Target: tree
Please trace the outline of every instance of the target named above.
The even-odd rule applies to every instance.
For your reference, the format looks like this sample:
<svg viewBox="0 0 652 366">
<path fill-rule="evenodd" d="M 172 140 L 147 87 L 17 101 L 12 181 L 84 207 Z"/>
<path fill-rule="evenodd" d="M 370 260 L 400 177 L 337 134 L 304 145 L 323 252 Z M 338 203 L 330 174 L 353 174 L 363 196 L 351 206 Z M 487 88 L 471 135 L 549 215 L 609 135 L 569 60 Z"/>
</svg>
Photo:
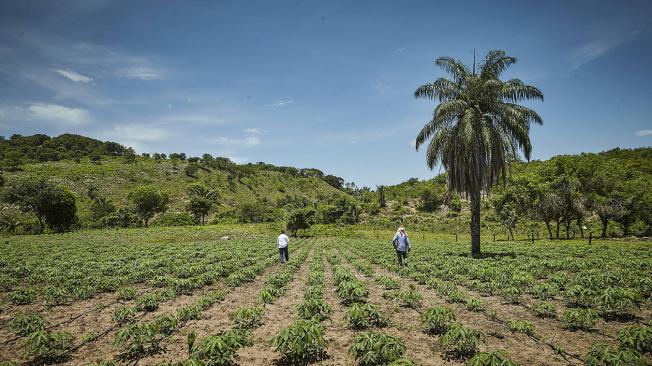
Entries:
<svg viewBox="0 0 652 366">
<path fill-rule="evenodd" d="M 126 149 L 123 155 L 123 161 L 128 164 L 132 164 L 136 162 L 137 155 L 136 154 L 133 148 L 130 147 Z"/>
<path fill-rule="evenodd" d="M 309 207 L 306 208 L 298 209 L 291 211 L 287 219 L 286 226 L 289 231 L 293 237 L 296 237 L 298 230 L 304 230 L 309 229 L 313 222 L 313 218 L 315 214 L 315 210 Z"/>
<path fill-rule="evenodd" d="M 422 191 L 419 197 L 419 203 L 417 208 L 422 211 L 428 212 L 432 212 L 437 210 L 443 203 L 443 197 L 437 192 L 433 189 L 427 188 Z"/>
<path fill-rule="evenodd" d="M 43 232 L 46 224 L 53 230 L 57 232 L 63 232 L 71 229 L 77 221 L 76 211 L 77 211 L 75 196 L 68 190 L 44 179 L 37 179 L 26 177 L 22 177 L 10 181 L 4 189 L 2 196 L 2 200 L 7 203 L 16 205 L 23 212 L 29 212 L 34 214 L 37 218 L 39 224 L 38 231 L 39 233 Z"/>
<path fill-rule="evenodd" d="M 378 187 L 377 185 L 378 198 L 379 206 L 380 208 L 384 208 L 386 207 L 385 190 L 385 186 L 383 185 L 379 185 Z"/>
<path fill-rule="evenodd" d="M 322 177 L 324 181 L 333 187 L 339 190 L 343 190 L 344 179 L 333 175 L 326 175 Z"/>
<path fill-rule="evenodd" d="M 519 78 L 503 81 L 499 78 L 505 69 L 517 62 L 516 58 L 508 56 L 504 51 L 490 51 L 476 73 L 475 62 L 472 69 L 455 59 L 448 57 L 438 58 L 435 63 L 450 75 L 452 79 L 440 78 L 432 83 L 422 85 L 415 92 L 415 97 L 428 99 L 439 102 L 433 113 L 433 118 L 422 129 L 416 138 L 416 150 L 429 140 L 426 158 L 429 168 L 433 170 L 440 161 L 447 173 L 449 190 L 468 193 L 470 199 L 471 217 L 470 225 L 471 237 L 471 252 L 474 257 L 480 254 L 480 202 L 482 189 L 487 190 L 501 178 L 505 182 L 509 161 L 520 149 L 529 162 L 532 147 L 530 142 L 529 133 L 531 123 L 542 124 L 542 118 L 533 110 L 517 103 L 526 100 L 543 100 L 543 94 L 538 88 L 524 84 Z"/>
<path fill-rule="evenodd" d="M 184 169 L 185 175 L 192 178 L 196 178 L 195 174 L 196 174 L 199 169 L 199 166 L 193 163 L 186 165 L 186 167 Z"/>
<path fill-rule="evenodd" d="M 169 197 L 167 193 L 161 192 L 153 186 L 142 186 L 132 190 L 127 194 L 127 198 L 134 204 L 134 210 L 135 212 L 143 222 L 146 227 L 148 226 L 150 220 L 155 214 L 164 212 L 167 208 Z"/>
<path fill-rule="evenodd" d="M 108 199 L 104 197 L 99 197 L 95 196 L 92 198 L 93 202 L 90 207 L 91 215 L 91 219 L 94 221 L 99 222 L 105 217 L 112 214 L 116 211 L 115 205 Z"/>
<path fill-rule="evenodd" d="M 554 192 L 550 191 L 543 191 L 538 200 L 536 214 L 545 224 L 549 234 L 549 239 L 553 239 L 552 229 L 550 223 L 552 221 L 556 222 L 556 238 L 559 239 L 559 227 L 563 211 L 563 205 L 562 198 Z"/>
<path fill-rule="evenodd" d="M 601 222 L 602 226 L 601 237 L 605 238 L 607 234 L 607 229 L 609 221 L 615 220 L 613 221 L 619 220 L 625 214 L 625 210 L 620 200 L 613 198 L 598 197 L 593 205 L 593 209 L 596 214 L 599 218 Z"/>
<path fill-rule="evenodd" d="M 217 192 L 197 184 L 193 184 L 188 189 L 190 199 L 185 208 L 203 225 L 218 196 Z"/>
</svg>

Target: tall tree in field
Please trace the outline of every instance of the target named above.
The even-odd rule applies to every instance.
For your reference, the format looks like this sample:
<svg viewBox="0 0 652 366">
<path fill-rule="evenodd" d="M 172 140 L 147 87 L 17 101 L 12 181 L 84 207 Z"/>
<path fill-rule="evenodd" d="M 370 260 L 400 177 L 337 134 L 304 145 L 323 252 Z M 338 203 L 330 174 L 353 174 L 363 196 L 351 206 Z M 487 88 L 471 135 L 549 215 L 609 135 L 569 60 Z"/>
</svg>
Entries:
<svg viewBox="0 0 652 366">
<path fill-rule="evenodd" d="M 521 150 L 528 161 L 532 149 L 529 137 L 530 123 L 543 124 L 542 118 L 533 110 L 518 103 L 527 100 L 543 100 L 543 94 L 538 88 L 525 84 L 520 79 L 500 80 L 501 73 L 516 62 L 516 58 L 506 55 L 505 51 L 495 50 L 489 52 L 476 71 L 475 62 L 471 68 L 460 61 L 449 57 L 437 58 L 436 62 L 451 78 L 441 77 L 434 82 L 422 85 L 415 92 L 415 97 L 428 99 L 438 102 L 431 120 L 426 123 L 416 138 L 416 149 L 429 141 L 426 158 L 428 166 L 432 169 L 440 162 L 447 172 L 449 190 L 468 193 L 471 209 L 471 253 L 475 256 L 480 254 L 480 209 L 481 191 L 489 188 L 501 179 L 505 182 L 509 163 Z"/>
</svg>

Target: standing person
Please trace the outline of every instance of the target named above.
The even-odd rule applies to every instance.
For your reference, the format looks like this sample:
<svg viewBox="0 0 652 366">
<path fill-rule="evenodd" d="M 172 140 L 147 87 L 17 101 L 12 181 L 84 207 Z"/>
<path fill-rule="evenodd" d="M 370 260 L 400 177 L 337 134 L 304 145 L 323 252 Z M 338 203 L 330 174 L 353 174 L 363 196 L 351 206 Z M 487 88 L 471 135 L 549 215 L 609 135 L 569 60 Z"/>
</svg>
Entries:
<svg viewBox="0 0 652 366">
<path fill-rule="evenodd" d="M 284 230 L 281 230 L 281 234 L 278 236 L 277 241 L 280 257 L 280 261 L 282 265 L 285 261 L 289 261 L 289 256 L 288 245 L 289 239 Z"/>
<path fill-rule="evenodd" d="M 410 242 L 404 227 L 401 225 L 398 229 L 392 241 L 396 250 L 397 254 L 398 262 L 399 266 L 407 266 L 407 255 L 410 250 Z"/>
</svg>

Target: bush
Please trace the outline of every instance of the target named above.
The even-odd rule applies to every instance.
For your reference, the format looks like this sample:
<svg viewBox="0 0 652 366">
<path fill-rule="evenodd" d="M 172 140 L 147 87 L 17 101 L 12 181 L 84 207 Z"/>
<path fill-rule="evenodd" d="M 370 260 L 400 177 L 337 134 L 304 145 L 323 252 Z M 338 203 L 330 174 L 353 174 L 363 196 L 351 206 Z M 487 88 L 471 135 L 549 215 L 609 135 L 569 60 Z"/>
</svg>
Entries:
<svg viewBox="0 0 652 366">
<path fill-rule="evenodd" d="M 198 224 L 198 220 L 189 212 L 169 212 L 161 215 L 157 218 L 153 224 L 155 226 L 187 226 L 194 225 Z"/>
<path fill-rule="evenodd" d="M 508 328 L 511 332 L 523 333 L 531 336 L 535 336 L 535 328 L 533 323 L 529 321 L 525 320 L 508 320 L 507 324 Z"/>
<path fill-rule="evenodd" d="M 243 329 L 253 329 L 261 326 L 263 322 L 264 309 L 260 307 L 243 307 L 238 309 L 234 312 L 229 315 L 229 319 L 235 323 L 236 328 Z"/>
<path fill-rule="evenodd" d="M 636 310 L 642 300 L 642 297 L 638 291 L 630 288 L 610 288 L 612 287 L 606 289 L 599 295 L 595 298 L 595 300 L 599 314 L 609 319 L 614 318 L 622 318 L 630 315 L 632 311 Z"/>
<path fill-rule="evenodd" d="M 319 322 L 312 320 L 298 320 L 286 328 L 272 339 L 272 345 L 288 362 L 303 362 L 318 359 L 324 355 L 326 347 L 326 341 L 324 338 L 324 328 Z"/>
<path fill-rule="evenodd" d="M 381 333 L 373 332 L 362 332 L 355 338 L 354 343 L 348 351 L 353 354 L 360 365 L 366 366 L 379 365 L 385 365 L 400 359 L 405 355 L 406 348 L 403 342 L 400 338 Z"/>
<path fill-rule="evenodd" d="M 459 357 L 469 356 L 475 353 L 482 334 L 479 331 L 466 327 L 458 323 L 456 323 L 451 325 L 447 331 L 439 338 L 440 344 L 446 353 Z"/>
<path fill-rule="evenodd" d="M 602 342 L 595 342 L 589 351 L 586 358 L 586 366 L 644 366 L 648 364 L 636 350 L 626 348 L 622 348 Z"/>
<path fill-rule="evenodd" d="M 562 325 L 565 329 L 576 330 L 580 329 L 587 331 L 594 329 L 594 327 L 598 319 L 598 316 L 595 310 L 591 309 L 571 308 L 565 311 L 561 319 Z"/>
<path fill-rule="evenodd" d="M 539 317 L 548 318 L 554 318 L 558 315 L 556 313 L 557 310 L 556 306 L 552 303 L 547 301 L 540 301 L 535 304 L 534 303 L 533 309 L 537 314 Z"/>
<path fill-rule="evenodd" d="M 389 324 L 389 320 L 383 313 L 379 311 L 378 306 L 374 304 L 352 304 L 347 311 L 344 318 L 351 328 L 356 329 L 365 329 L 371 327 L 384 327 Z"/>
<path fill-rule="evenodd" d="M 341 300 L 343 304 L 360 303 L 365 303 L 368 296 L 368 291 L 366 287 L 362 282 L 356 281 L 343 281 L 338 285 L 337 289 L 337 293 Z"/>
<path fill-rule="evenodd" d="M 645 325 L 634 325 L 632 326 L 626 327 L 620 330 L 617 337 L 621 347 L 630 348 L 642 353 L 652 353 L 652 327 Z"/>
<path fill-rule="evenodd" d="M 307 320 L 314 319 L 318 321 L 322 321 L 330 318 L 333 311 L 330 305 L 319 298 L 308 298 L 303 301 L 303 303 L 299 304 L 297 308 L 300 317 Z"/>
<path fill-rule="evenodd" d="M 35 332 L 44 330 L 48 326 L 48 322 L 41 316 L 37 314 L 20 314 L 10 321 L 9 327 L 12 331 L 18 335 L 22 336 L 26 336 L 30 334 Z"/>
<path fill-rule="evenodd" d="M 416 309 L 421 308 L 422 294 L 416 290 L 413 284 L 410 290 L 406 291 L 402 291 L 398 290 L 382 294 L 385 299 L 391 299 L 398 302 L 401 306 Z"/>
<path fill-rule="evenodd" d="M 500 351 L 486 352 L 482 352 L 477 354 L 465 363 L 465 366 L 520 366 L 519 364 L 511 360 L 507 352 L 498 350 Z"/>
<path fill-rule="evenodd" d="M 430 334 L 441 334 L 447 331 L 449 327 L 456 319 L 453 310 L 447 307 L 434 307 L 426 310 L 421 316 L 421 324 L 425 331 Z"/>
<path fill-rule="evenodd" d="M 250 334 L 242 330 L 227 330 L 218 335 L 214 335 L 206 337 L 200 342 L 196 342 L 196 334 L 193 332 L 188 335 L 188 346 L 190 354 L 192 360 L 200 361 L 202 365 L 229 365 L 233 363 L 237 357 L 238 350 L 252 344 L 251 338 Z M 197 365 L 195 362 L 193 365 Z"/>
<path fill-rule="evenodd" d="M 60 361 L 63 357 L 72 347 L 72 334 L 65 332 L 49 332 L 45 330 L 41 330 L 30 334 L 26 342 L 27 354 L 28 357 L 33 357 L 40 362 L 49 363 Z"/>
</svg>

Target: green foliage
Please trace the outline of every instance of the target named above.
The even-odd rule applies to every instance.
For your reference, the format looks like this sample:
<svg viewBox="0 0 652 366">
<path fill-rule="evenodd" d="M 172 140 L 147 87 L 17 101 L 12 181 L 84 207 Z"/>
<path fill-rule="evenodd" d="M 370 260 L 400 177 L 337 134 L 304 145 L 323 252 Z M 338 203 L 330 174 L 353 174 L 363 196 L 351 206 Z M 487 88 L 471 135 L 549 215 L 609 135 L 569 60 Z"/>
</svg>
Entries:
<svg viewBox="0 0 652 366">
<path fill-rule="evenodd" d="M 453 310 L 447 307 L 433 307 L 428 309 L 421 314 L 421 325 L 426 332 L 432 334 L 440 334 L 445 333 L 456 319 Z"/>
<path fill-rule="evenodd" d="M 298 312 L 300 317 L 307 320 L 314 319 L 318 321 L 322 321 L 330 318 L 333 311 L 332 307 L 327 303 L 320 298 L 307 298 L 300 304 L 297 307 Z"/>
<path fill-rule="evenodd" d="M 23 289 L 18 289 L 9 293 L 9 297 L 12 303 L 16 305 L 23 305 L 32 303 L 34 301 L 35 295 L 34 291 L 30 289 L 27 288 Z"/>
<path fill-rule="evenodd" d="M 10 321 L 9 327 L 12 331 L 18 335 L 22 336 L 26 336 L 32 333 L 45 330 L 49 324 L 41 315 L 35 314 L 19 314 Z"/>
<path fill-rule="evenodd" d="M 601 294 L 597 296 L 595 300 L 599 313 L 606 318 L 611 318 L 624 317 L 630 315 L 632 311 L 637 310 L 642 300 L 642 297 L 639 292 L 630 288 L 610 287 L 603 290 Z"/>
<path fill-rule="evenodd" d="M 155 214 L 163 212 L 166 210 L 169 202 L 169 197 L 166 193 L 160 192 L 155 186 L 142 186 L 132 190 L 127 194 L 127 198 L 133 203 L 135 211 L 147 227 L 150 220 Z"/>
<path fill-rule="evenodd" d="M 534 325 L 531 321 L 525 320 L 511 320 L 510 318 L 507 322 L 508 329 L 512 332 L 523 333 L 531 336 L 535 336 L 535 329 Z"/>
<path fill-rule="evenodd" d="M 341 281 L 337 287 L 337 293 L 341 300 L 343 304 L 360 303 L 366 302 L 368 295 L 368 291 L 365 285 L 361 282 L 356 280 L 356 281 Z"/>
<path fill-rule="evenodd" d="M 400 288 L 400 283 L 398 279 L 392 277 L 386 276 L 378 276 L 377 278 L 376 276 L 376 281 L 380 283 L 384 286 L 385 290 L 389 290 L 398 289 Z"/>
<path fill-rule="evenodd" d="M 271 344 L 285 359 L 291 362 L 303 362 L 317 359 L 323 356 L 326 348 L 326 341 L 324 338 L 324 327 L 318 322 L 314 320 L 298 320 L 286 328 L 272 339 Z"/>
<path fill-rule="evenodd" d="M 484 301 L 480 299 L 472 298 L 474 299 L 468 299 L 465 304 L 465 308 L 470 311 L 476 312 L 480 312 L 485 310 L 486 305 Z"/>
<path fill-rule="evenodd" d="M 248 332 L 241 330 L 227 330 L 218 335 L 209 336 L 203 339 L 199 342 L 196 341 L 196 335 L 192 332 L 188 337 L 188 347 L 190 352 L 190 356 L 193 361 L 199 361 L 203 365 L 209 366 L 230 365 L 234 363 L 237 357 L 237 353 L 241 348 L 252 345 L 251 336 Z"/>
<path fill-rule="evenodd" d="M 158 216 L 152 224 L 156 226 L 188 226 L 197 224 L 199 222 L 197 218 L 192 215 L 188 212 L 164 212 Z"/>
<path fill-rule="evenodd" d="M 397 290 L 389 292 L 384 293 L 383 297 L 387 299 L 391 299 L 398 302 L 402 306 L 410 308 L 417 309 L 421 307 L 421 302 L 423 297 L 421 293 L 417 291 L 415 287 L 413 287 L 409 290 L 405 291 Z"/>
<path fill-rule="evenodd" d="M 57 232 L 69 231 L 77 223 L 77 210 L 75 196 L 68 190 L 44 179 L 37 179 L 30 177 L 19 177 L 8 182 L 2 192 L 2 200 L 7 203 L 16 205 L 24 212 L 34 213 L 39 222 L 39 232 L 41 232 L 46 224 L 53 230 Z"/>
<path fill-rule="evenodd" d="M 566 309 L 561 319 L 562 325 L 564 328 L 572 330 L 577 330 L 579 329 L 588 331 L 593 329 L 598 320 L 598 315 L 596 311 L 592 309 L 570 308 Z"/>
<path fill-rule="evenodd" d="M 626 348 L 622 348 L 602 342 L 597 342 L 593 344 L 586 357 L 586 366 L 643 366 L 648 365 L 647 361 L 635 350 Z"/>
<path fill-rule="evenodd" d="M 360 365 L 364 366 L 383 365 L 399 360 L 403 357 L 406 351 L 406 347 L 401 339 L 390 335 L 376 332 L 361 332 L 355 339 L 353 344 L 348 351 L 353 354 Z"/>
<path fill-rule="evenodd" d="M 125 301 L 132 300 L 136 297 L 137 293 L 137 292 L 136 288 L 132 287 L 125 287 L 120 289 L 116 292 L 116 296 L 117 300 L 121 301 Z"/>
<path fill-rule="evenodd" d="M 40 330 L 30 334 L 26 342 L 27 356 L 32 357 L 41 362 L 49 363 L 59 361 L 71 348 L 73 339 L 71 334 L 66 332 L 49 332 L 45 330 Z"/>
<path fill-rule="evenodd" d="M 130 307 L 122 307 L 115 310 L 112 318 L 114 322 L 121 323 L 126 323 L 131 322 L 135 319 L 137 312 L 138 311 L 134 308 Z"/>
<path fill-rule="evenodd" d="M 546 318 L 556 318 L 557 314 L 557 310 L 556 306 L 552 303 L 548 301 L 540 301 L 534 304 L 533 309 L 539 317 Z"/>
<path fill-rule="evenodd" d="M 446 353 L 459 357 L 469 356 L 475 354 L 479 341 L 480 343 L 481 334 L 479 331 L 466 327 L 459 323 L 455 323 L 450 325 L 447 331 L 439 338 L 440 344 Z"/>
<path fill-rule="evenodd" d="M 264 309 L 260 307 L 243 307 L 238 309 L 229 315 L 229 319 L 234 323 L 236 328 L 241 329 L 253 329 L 261 326 L 263 322 Z"/>
<path fill-rule="evenodd" d="M 633 325 L 624 328 L 619 331 L 617 337 L 621 347 L 633 349 L 641 353 L 652 353 L 652 327 L 648 325 Z"/>
<path fill-rule="evenodd" d="M 286 224 L 287 229 L 289 230 L 292 236 L 296 236 L 298 230 L 305 230 L 310 228 L 314 221 L 314 217 L 316 213 L 314 209 L 307 207 L 309 208 L 296 209 L 290 212 L 287 219 Z"/>
<path fill-rule="evenodd" d="M 387 316 L 380 311 L 377 305 L 373 304 L 364 304 L 354 303 L 349 306 L 344 318 L 351 328 L 356 329 L 365 329 L 371 327 L 378 327 L 380 328 L 388 326 L 389 320 Z"/>
<path fill-rule="evenodd" d="M 466 362 L 464 366 L 521 366 L 519 364 L 509 358 L 509 354 L 505 351 L 497 350 L 499 351 L 486 352 L 482 352 L 478 353 Z"/>
</svg>

